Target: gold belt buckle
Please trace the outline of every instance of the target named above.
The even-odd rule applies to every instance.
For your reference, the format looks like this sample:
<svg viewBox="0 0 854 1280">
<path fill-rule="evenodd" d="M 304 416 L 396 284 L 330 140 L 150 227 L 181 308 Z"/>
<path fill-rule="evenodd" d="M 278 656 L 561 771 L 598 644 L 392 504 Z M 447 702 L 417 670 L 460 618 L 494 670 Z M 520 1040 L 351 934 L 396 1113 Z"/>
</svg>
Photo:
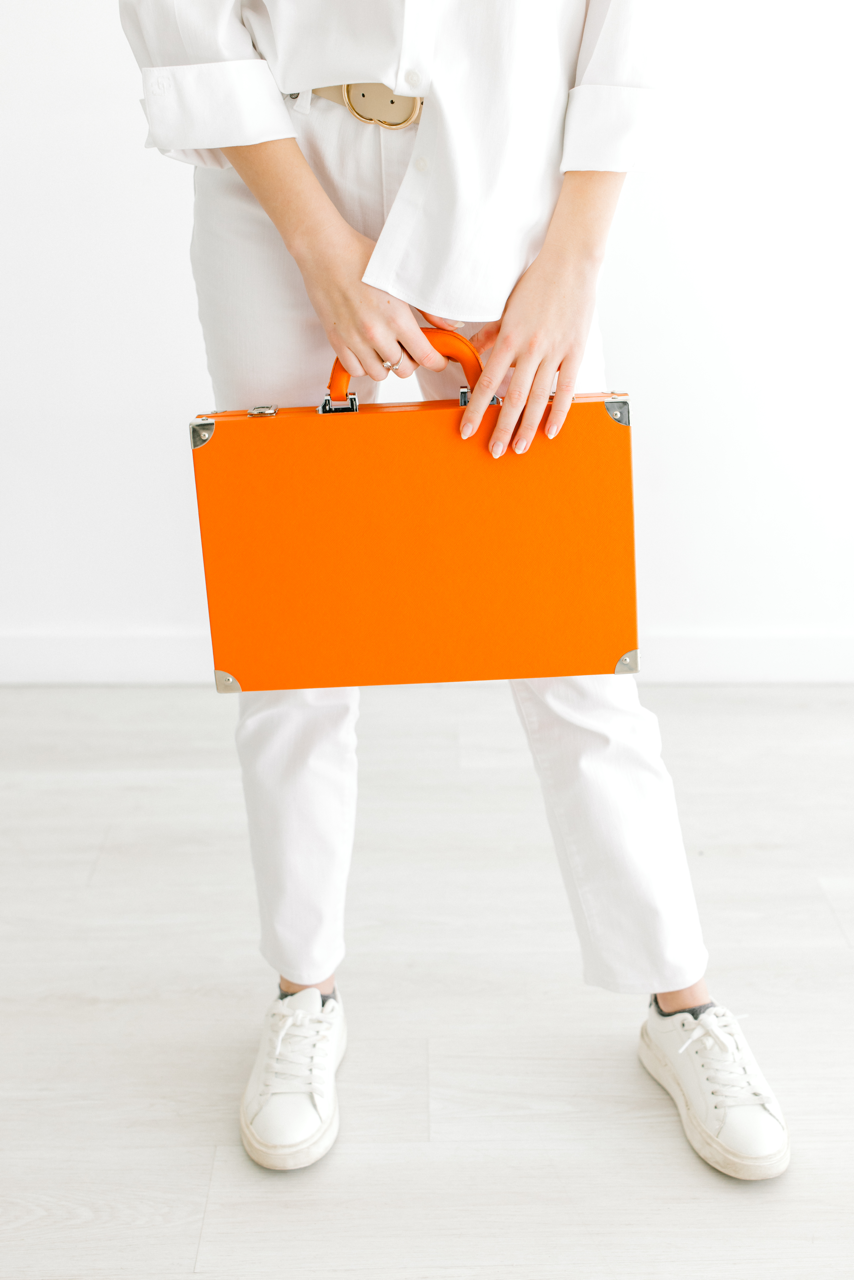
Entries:
<svg viewBox="0 0 854 1280">
<path fill-rule="evenodd" d="M 418 97 L 411 98 L 394 94 L 387 86 L 376 84 L 353 84 L 341 85 L 344 103 L 352 115 L 358 120 L 365 123 L 373 123 L 390 130 L 404 129 L 416 120 L 421 110 L 422 100 Z M 367 115 L 359 111 L 353 103 L 352 97 L 354 93 L 359 95 L 358 99 L 369 111 L 384 112 L 387 106 L 403 108 L 405 103 L 411 102 L 412 106 L 404 120 L 397 121 L 380 118 L 379 114 Z"/>
</svg>

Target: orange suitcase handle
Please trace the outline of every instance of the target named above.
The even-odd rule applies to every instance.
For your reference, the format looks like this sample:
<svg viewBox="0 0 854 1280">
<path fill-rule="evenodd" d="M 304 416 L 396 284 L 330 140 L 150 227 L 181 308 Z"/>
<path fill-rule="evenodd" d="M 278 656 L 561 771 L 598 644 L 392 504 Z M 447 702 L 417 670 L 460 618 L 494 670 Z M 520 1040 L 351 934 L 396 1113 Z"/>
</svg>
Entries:
<svg viewBox="0 0 854 1280">
<path fill-rule="evenodd" d="M 421 331 L 437 352 L 458 363 L 462 366 L 469 388 L 473 389 L 482 371 L 483 367 L 479 354 L 468 340 L 456 332 L 431 328 L 426 328 Z M 347 401 L 350 376 L 336 357 L 333 367 L 328 388 L 330 399 L 334 401 Z"/>
</svg>

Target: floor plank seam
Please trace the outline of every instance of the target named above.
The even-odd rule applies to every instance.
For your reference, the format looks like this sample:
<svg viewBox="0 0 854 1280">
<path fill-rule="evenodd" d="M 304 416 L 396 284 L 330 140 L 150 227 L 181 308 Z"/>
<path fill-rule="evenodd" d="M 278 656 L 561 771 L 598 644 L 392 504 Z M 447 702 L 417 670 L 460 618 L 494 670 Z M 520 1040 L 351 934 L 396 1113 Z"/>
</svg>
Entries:
<svg viewBox="0 0 854 1280">
<path fill-rule="evenodd" d="M 818 887 L 821 894 L 827 904 L 831 914 L 842 936 L 842 939 L 848 949 L 852 950 L 852 942 L 837 911 L 832 899 L 824 887 L 819 880 Z"/>
<path fill-rule="evenodd" d="M 205 1200 L 194 1259 L 192 1273 L 194 1275 L 198 1274 L 198 1264 L 200 1251 L 205 1227 L 216 1165 L 217 1155 L 219 1147 L 215 1146 L 212 1153 L 210 1173 L 208 1183 Z"/>
<path fill-rule="evenodd" d="M 96 854 L 93 863 L 86 880 L 84 888 L 87 890 L 91 888 L 97 872 L 100 863 L 106 850 L 110 835 L 115 825 L 113 821 L 109 821 L 106 825 Z"/>
<path fill-rule="evenodd" d="M 426 1090 L 427 1134 L 427 1142 L 431 1143 L 433 1139 L 432 1108 L 432 1037 L 427 1036 L 426 1045 Z"/>
</svg>

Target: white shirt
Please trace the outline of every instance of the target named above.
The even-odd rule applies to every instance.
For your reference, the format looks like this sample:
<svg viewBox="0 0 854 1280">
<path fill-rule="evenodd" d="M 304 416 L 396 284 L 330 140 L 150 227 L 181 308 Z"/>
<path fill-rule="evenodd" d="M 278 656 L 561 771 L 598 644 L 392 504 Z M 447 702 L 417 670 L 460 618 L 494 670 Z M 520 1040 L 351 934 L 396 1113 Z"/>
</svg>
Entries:
<svg viewBox="0 0 854 1280">
<path fill-rule="evenodd" d="M 380 82 L 399 94 L 424 97 L 415 152 L 365 273 L 365 281 L 421 308 L 459 320 L 497 319 L 515 282 L 539 251 L 559 192 L 562 173 L 568 170 L 626 170 L 631 164 L 636 128 L 646 96 L 635 27 L 649 0 L 120 0 L 122 24 L 142 70 L 150 146 L 190 163 L 226 167 L 218 148 L 296 136 L 290 111 L 309 102 L 306 91 L 319 86 L 349 82 Z M 305 95 L 294 104 L 288 94 Z"/>
</svg>

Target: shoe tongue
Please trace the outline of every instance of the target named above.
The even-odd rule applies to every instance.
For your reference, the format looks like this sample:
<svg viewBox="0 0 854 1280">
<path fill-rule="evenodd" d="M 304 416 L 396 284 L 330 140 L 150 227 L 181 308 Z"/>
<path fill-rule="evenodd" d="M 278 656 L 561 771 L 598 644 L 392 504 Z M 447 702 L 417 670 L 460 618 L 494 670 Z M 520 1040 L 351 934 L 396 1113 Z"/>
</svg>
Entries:
<svg viewBox="0 0 854 1280">
<path fill-rule="evenodd" d="M 301 1009 L 311 1013 L 319 1013 L 322 1007 L 322 999 L 319 990 L 312 986 L 285 998 L 282 1002 L 290 1009 Z"/>
</svg>

